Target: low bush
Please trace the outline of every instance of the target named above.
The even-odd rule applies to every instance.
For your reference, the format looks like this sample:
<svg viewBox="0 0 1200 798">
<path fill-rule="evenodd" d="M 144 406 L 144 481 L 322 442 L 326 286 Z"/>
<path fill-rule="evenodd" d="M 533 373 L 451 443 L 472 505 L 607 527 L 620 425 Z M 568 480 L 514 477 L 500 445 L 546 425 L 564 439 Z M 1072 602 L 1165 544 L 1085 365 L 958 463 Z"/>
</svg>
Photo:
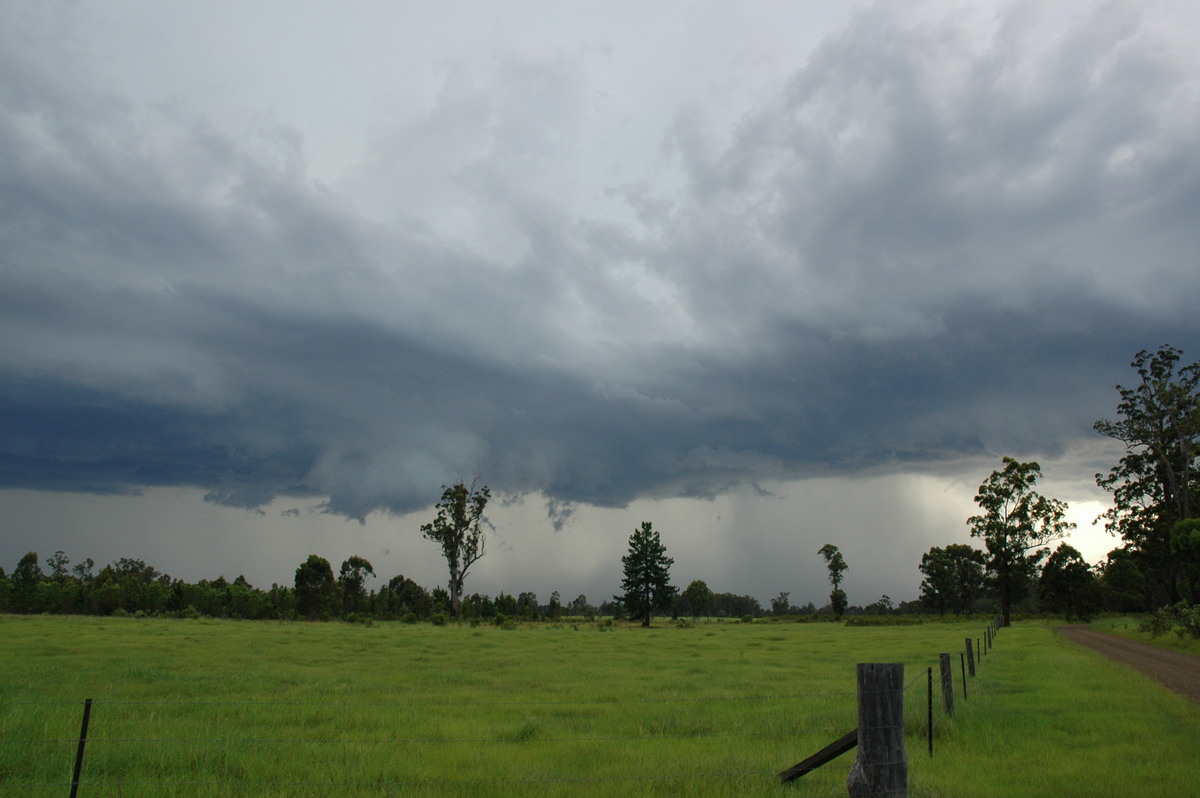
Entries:
<svg viewBox="0 0 1200 798">
<path fill-rule="evenodd" d="M 1173 606 L 1161 607 L 1145 617 L 1139 625 L 1139 630 L 1154 637 L 1159 637 L 1173 630 L 1181 639 L 1188 635 L 1193 639 L 1200 639 L 1200 605 L 1190 605 L 1185 601 L 1181 601 Z"/>
</svg>

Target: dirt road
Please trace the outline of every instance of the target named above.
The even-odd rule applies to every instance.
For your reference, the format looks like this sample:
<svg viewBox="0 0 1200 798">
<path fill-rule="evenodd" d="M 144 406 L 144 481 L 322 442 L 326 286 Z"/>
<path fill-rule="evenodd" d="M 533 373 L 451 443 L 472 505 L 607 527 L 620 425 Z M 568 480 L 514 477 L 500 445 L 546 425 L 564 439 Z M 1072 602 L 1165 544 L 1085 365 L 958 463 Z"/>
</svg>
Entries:
<svg viewBox="0 0 1200 798">
<path fill-rule="evenodd" d="M 1195 703 L 1200 704 L 1200 657 L 1164 649 L 1111 635 L 1093 631 L 1083 626 L 1065 626 L 1058 629 L 1068 639 L 1096 650 L 1114 660 L 1125 663 Z"/>
</svg>

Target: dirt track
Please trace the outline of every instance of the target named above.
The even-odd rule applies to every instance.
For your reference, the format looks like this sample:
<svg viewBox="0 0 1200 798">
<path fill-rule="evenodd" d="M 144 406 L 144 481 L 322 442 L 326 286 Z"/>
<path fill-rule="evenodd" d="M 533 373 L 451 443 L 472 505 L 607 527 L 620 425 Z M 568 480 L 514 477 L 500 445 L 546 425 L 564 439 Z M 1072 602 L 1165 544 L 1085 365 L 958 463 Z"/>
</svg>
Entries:
<svg viewBox="0 0 1200 798">
<path fill-rule="evenodd" d="M 1200 704 L 1200 657 L 1173 651 L 1094 631 L 1082 626 L 1065 626 L 1058 629 L 1068 639 L 1098 651 L 1111 659 L 1127 664 L 1168 688 Z"/>
</svg>

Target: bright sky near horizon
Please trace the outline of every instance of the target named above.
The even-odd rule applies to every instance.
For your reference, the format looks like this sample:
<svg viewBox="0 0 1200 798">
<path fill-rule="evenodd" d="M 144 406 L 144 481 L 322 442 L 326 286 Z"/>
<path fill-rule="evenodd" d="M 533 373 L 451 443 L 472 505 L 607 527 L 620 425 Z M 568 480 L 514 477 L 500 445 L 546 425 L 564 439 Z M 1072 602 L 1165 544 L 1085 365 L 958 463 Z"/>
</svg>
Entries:
<svg viewBox="0 0 1200 798">
<path fill-rule="evenodd" d="M 662 531 L 680 584 L 702 577 L 715 590 L 822 603 L 829 592 L 817 548 L 832 541 L 846 554 L 851 603 L 915 598 L 921 552 L 966 538 L 974 491 L 1005 454 L 1042 463 L 1045 492 L 1069 502 L 1080 529 L 1071 541 L 1093 563 L 1118 544 L 1089 523 L 1107 504 L 1092 477 L 1115 463 L 1121 449 L 1092 432 L 1093 421 L 1113 414 L 1134 353 L 1168 343 L 1200 359 L 1200 6 L 1187 2 L 578 2 L 201 2 L 0 0 L 0 566 L 10 570 L 27 549 L 105 562 L 130 555 L 188 580 L 243 573 L 255 584 L 286 583 L 307 554 L 368 557 L 383 581 L 400 572 L 430 587 L 446 581 L 437 548 L 418 535 L 444 483 L 477 474 L 494 489 L 492 545 L 466 590 L 579 594 L 598 601 L 616 592 L 627 538 L 643 519 Z"/>
</svg>

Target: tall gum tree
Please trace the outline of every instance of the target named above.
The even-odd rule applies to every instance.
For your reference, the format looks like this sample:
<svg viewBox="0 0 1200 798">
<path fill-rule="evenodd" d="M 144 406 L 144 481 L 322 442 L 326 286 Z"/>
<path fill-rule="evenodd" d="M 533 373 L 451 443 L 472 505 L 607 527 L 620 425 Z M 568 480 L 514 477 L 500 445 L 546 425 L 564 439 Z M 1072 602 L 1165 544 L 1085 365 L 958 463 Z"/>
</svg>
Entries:
<svg viewBox="0 0 1200 798">
<path fill-rule="evenodd" d="M 1113 506 L 1101 516 L 1109 532 L 1119 534 L 1139 559 L 1156 595 L 1156 603 L 1176 603 L 1180 598 L 1183 572 L 1171 549 L 1172 531 L 1179 522 L 1196 517 L 1200 509 L 1200 393 L 1200 363 L 1181 365 L 1182 351 L 1164 345 L 1156 352 L 1140 351 L 1131 363 L 1141 381 L 1133 387 L 1116 386 L 1120 398 L 1117 421 L 1102 419 L 1095 423 L 1094 430 L 1125 444 L 1125 454 L 1107 475 L 1096 474 L 1097 485 L 1113 494 Z"/>
<path fill-rule="evenodd" d="M 1076 525 L 1065 520 L 1067 504 L 1059 500 L 1045 497 L 1032 489 L 1042 474 L 1037 462 L 1020 462 L 1006 455 L 1003 459 L 1003 468 L 995 471 L 981 484 L 975 500 L 983 512 L 968 519 L 970 535 L 983 539 L 987 553 L 987 571 L 1000 597 L 1004 626 L 1011 624 L 1011 604 L 1025 596 L 1050 543 L 1063 538 Z"/>
<path fill-rule="evenodd" d="M 836 617 L 841 617 L 847 609 L 848 601 L 846 594 L 840 587 L 844 572 L 848 570 L 848 566 L 838 548 L 832 544 L 827 543 L 820 548 L 818 553 L 824 557 L 829 573 L 829 579 L 832 586 L 830 597 L 832 611 Z"/>
<path fill-rule="evenodd" d="M 427 539 L 440 544 L 449 569 L 449 589 L 451 616 L 457 620 L 461 619 L 461 605 L 464 582 L 471 566 L 483 556 L 485 550 L 484 511 L 491 496 L 489 488 L 485 485 L 478 489 L 476 479 L 469 486 L 461 481 L 451 486 L 443 486 L 443 494 L 436 506 L 437 514 L 433 521 L 421 526 L 422 535 Z"/>
</svg>

